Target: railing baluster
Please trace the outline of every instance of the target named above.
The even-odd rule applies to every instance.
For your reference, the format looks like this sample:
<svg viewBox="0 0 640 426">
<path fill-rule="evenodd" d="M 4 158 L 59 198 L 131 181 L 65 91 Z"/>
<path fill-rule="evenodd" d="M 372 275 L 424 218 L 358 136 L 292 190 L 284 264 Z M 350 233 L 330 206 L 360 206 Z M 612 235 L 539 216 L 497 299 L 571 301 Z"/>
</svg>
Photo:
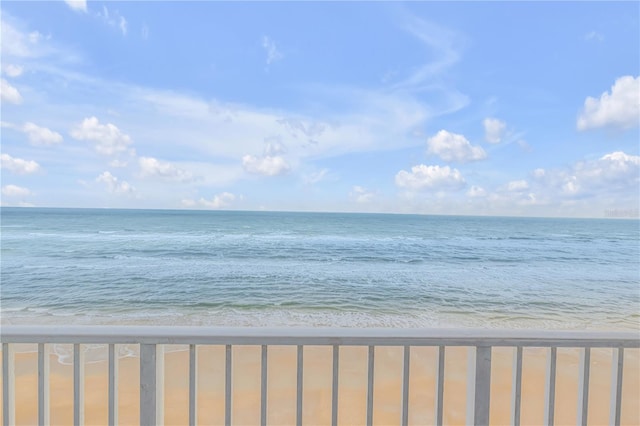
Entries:
<svg viewBox="0 0 640 426">
<path fill-rule="evenodd" d="M 522 358 L 523 350 L 522 346 L 519 346 L 514 349 L 514 353 L 512 377 L 512 398 L 511 402 L 512 406 L 511 411 L 511 424 L 514 426 L 520 426 L 521 397 L 522 369 Z"/>
<path fill-rule="evenodd" d="M 194 343 L 189 346 L 189 426 L 195 426 L 197 422 L 197 403 L 198 381 L 197 372 L 198 352 L 198 348 Z"/>
<path fill-rule="evenodd" d="M 164 373 L 165 359 L 165 346 L 162 344 L 157 345 L 156 358 L 156 378 L 157 382 L 156 397 L 156 420 L 158 425 L 164 424 L 164 383 L 165 377 Z"/>
<path fill-rule="evenodd" d="M 468 373 L 467 414 L 467 424 L 483 425 L 489 424 L 490 394 L 491 362 L 491 347 L 487 346 L 469 347 L 468 366 Z"/>
<path fill-rule="evenodd" d="M 435 425 L 443 425 L 443 408 L 444 386 L 445 360 L 445 346 L 438 346 L 438 359 L 436 375 L 436 393 L 435 391 L 436 399 L 434 404 L 435 410 Z"/>
<path fill-rule="evenodd" d="M 474 425 L 488 425 L 490 416 L 490 394 L 491 372 L 491 362 L 492 348 L 488 346 L 478 346 L 476 349 L 475 387 L 474 418 Z"/>
<path fill-rule="evenodd" d="M 15 357 L 13 345 L 6 343 L 2 343 L 3 359 L 3 410 L 3 425 L 15 425 Z"/>
<path fill-rule="evenodd" d="M 544 423 L 550 426 L 554 424 L 555 404 L 555 394 L 556 372 L 557 347 L 552 347 L 547 349 L 547 362 L 545 384 L 545 394 Z"/>
<path fill-rule="evenodd" d="M 231 426 L 232 408 L 232 345 L 227 344 L 225 348 L 225 426 Z"/>
<path fill-rule="evenodd" d="M 261 350 L 261 426 L 266 426 L 267 420 L 267 382 L 268 360 L 267 345 L 262 345 Z"/>
<path fill-rule="evenodd" d="M 475 384 L 476 376 L 476 367 L 477 347 L 468 347 L 467 385 L 467 392 L 466 423 L 470 425 L 475 423 L 474 415 L 475 413 L 475 396 L 476 388 Z"/>
<path fill-rule="evenodd" d="M 155 344 L 140 344 L 140 425 L 151 425 L 158 424 L 157 419 L 157 348 Z"/>
<path fill-rule="evenodd" d="M 401 422 L 402 426 L 408 426 L 409 398 L 409 384 L 410 362 L 410 346 L 404 346 L 403 367 L 402 394 L 402 413 Z"/>
<path fill-rule="evenodd" d="M 368 362 L 367 385 L 367 413 L 366 422 L 367 426 L 372 426 L 373 422 L 374 381 L 375 350 L 375 346 L 368 346 Z"/>
<path fill-rule="evenodd" d="M 624 347 L 619 348 L 614 348 L 612 356 L 612 369 L 611 390 L 610 413 L 610 425 L 620 426 L 622 391 L 623 372 L 624 356 Z"/>
<path fill-rule="evenodd" d="M 333 375 L 332 386 L 332 426 L 337 426 L 338 412 L 338 388 L 339 358 L 339 345 L 333 345 L 333 370 L 332 377 Z"/>
<path fill-rule="evenodd" d="M 297 375 L 296 398 L 296 426 L 302 426 L 303 402 L 303 377 L 304 361 L 303 357 L 304 353 L 302 345 L 297 345 Z"/>
<path fill-rule="evenodd" d="M 588 406 L 590 362 L 590 347 L 585 347 L 582 351 L 580 359 L 580 363 L 578 393 L 578 411 L 577 424 L 585 426 L 587 425 Z"/>
<path fill-rule="evenodd" d="M 50 424 L 49 416 L 50 412 L 49 407 L 49 369 L 50 365 L 47 350 L 48 345 L 39 342 L 38 347 L 38 423 L 41 425 Z"/>
<path fill-rule="evenodd" d="M 118 422 L 118 376 L 119 370 L 118 366 L 119 362 L 115 344 L 109 344 L 108 347 L 108 389 L 108 424 L 111 426 L 115 426 Z"/>
<path fill-rule="evenodd" d="M 84 359 L 84 351 L 82 351 L 81 344 L 77 343 L 73 345 L 74 351 L 74 356 L 73 360 L 74 366 L 74 425 L 84 425 L 84 375 L 85 366 Z"/>
</svg>

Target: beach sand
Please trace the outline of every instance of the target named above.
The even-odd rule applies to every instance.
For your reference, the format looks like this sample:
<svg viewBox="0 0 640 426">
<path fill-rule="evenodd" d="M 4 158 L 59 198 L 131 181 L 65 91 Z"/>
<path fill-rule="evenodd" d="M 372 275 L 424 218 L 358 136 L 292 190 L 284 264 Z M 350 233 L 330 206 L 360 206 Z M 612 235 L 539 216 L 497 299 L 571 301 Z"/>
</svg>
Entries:
<svg viewBox="0 0 640 426">
<path fill-rule="evenodd" d="M 295 425 L 296 389 L 296 347 L 270 346 L 268 354 L 268 425 Z M 233 346 L 233 376 L 232 423 L 240 425 L 260 424 L 260 346 Z M 304 365 L 303 424 L 331 424 L 331 389 L 332 347 L 304 347 Z M 364 424 L 366 419 L 367 347 L 340 347 L 339 424 Z M 401 403 L 402 347 L 378 347 L 375 354 L 374 423 L 380 425 L 400 424 Z M 224 346 L 202 346 L 198 353 L 198 424 L 224 424 Z M 434 384 L 437 348 L 413 347 L 411 354 L 409 424 L 420 425 L 433 424 Z M 188 353 L 185 346 L 165 348 L 165 424 L 188 425 Z M 546 349 L 525 347 L 523 361 L 522 404 L 522 424 L 543 425 Z M 444 403 L 444 424 L 466 424 L 467 348 L 448 347 L 446 353 Z M 575 424 L 577 415 L 578 349 L 558 349 L 555 422 L 560 425 Z M 592 349 L 588 423 L 594 425 L 608 424 L 611 374 L 611 349 Z M 37 354 L 33 352 L 16 353 L 16 424 L 37 424 Z M 491 424 L 509 424 L 510 416 L 513 348 L 494 348 L 492 353 Z M 58 356 L 50 354 L 50 390 L 51 424 L 73 424 L 73 390 L 72 365 L 58 363 Z M 103 361 L 87 362 L 85 373 L 85 422 L 89 425 L 107 424 L 107 362 Z M 119 359 L 119 422 L 124 425 L 139 424 L 139 359 L 134 356 Z M 625 355 L 622 412 L 622 424 L 640 425 L 640 350 L 626 350 Z"/>
</svg>

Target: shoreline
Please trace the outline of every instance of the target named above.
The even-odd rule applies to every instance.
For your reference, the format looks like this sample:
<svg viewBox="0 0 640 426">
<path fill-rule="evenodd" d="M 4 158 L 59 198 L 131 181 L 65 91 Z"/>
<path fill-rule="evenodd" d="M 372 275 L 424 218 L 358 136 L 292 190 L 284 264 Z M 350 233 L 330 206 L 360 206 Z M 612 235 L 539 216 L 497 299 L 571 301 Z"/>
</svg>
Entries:
<svg viewBox="0 0 640 426">
<path fill-rule="evenodd" d="M 443 313 L 439 312 L 399 315 L 394 313 L 359 311 L 327 311 L 270 309 L 258 310 L 232 310 L 221 312 L 177 311 L 142 314 L 138 311 L 123 313 L 89 315 L 74 313 L 49 313 L 37 315 L 15 315 L 18 311 L 5 309 L 0 311 L 0 326 L 19 325 L 41 326 L 52 325 L 65 326 L 69 324 L 92 326 L 175 326 L 214 327 L 283 327 L 340 328 L 381 328 L 414 329 L 437 328 L 455 329 L 479 328 L 495 330 L 543 330 L 640 332 L 640 320 L 630 319 L 626 322 L 605 322 L 598 316 L 586 322 L 584 314 L 563 317 L 553 316 L 531 316 L 527 319 L 522 316 L 503 316 L 499 318 L 473 313 Z"/>
</svg>

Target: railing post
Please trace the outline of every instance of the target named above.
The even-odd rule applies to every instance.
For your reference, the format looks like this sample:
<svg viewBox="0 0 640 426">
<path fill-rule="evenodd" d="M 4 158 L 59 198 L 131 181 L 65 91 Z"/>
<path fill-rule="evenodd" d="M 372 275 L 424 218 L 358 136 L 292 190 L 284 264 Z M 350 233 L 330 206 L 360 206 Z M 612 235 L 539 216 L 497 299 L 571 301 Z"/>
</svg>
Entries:
<svg viewBox="0 0 640 426">
<path fill-rule="evenodd" d="M 228 344 L 225 347 L 225 426 L 231 426 L 232 410 L 232 367 L 232 345 Z"/>
<path fill-rule="evenodd" d="M 489 346 L 478 346 L 474 348 L 470 348 L 469 359 L 469 374 L 467 410 L 467 423 L 477 425 L 489 425 L 490 401 L 491 358 L 491 352 L 492 348 Z"/>
<path fill-rule="evenodd" d="M 2 343 L 3 358 L 2 362 L 3 368 L 3 425 L 11 425 L 15 424 L 15 358 L 13 345 L 6 343 Z"/>
<path fill-rule="evenodd" d="M 50 362 L 48 353 L 48 345 L 44 343 L 39 343 L 38 346 L 38 423 L 41 425 L 46 425 L 50 423 L 50 411 L 49 386 Z"/>
<path fill-rule="evenodd" d="M 332 426 L 337 426 L 338 422 L 338 396 L 339 386 L 338 388 L 339 380 L 339 345 L 333 345 L 333 353 L 332 392 Z"/>
<path fill-rule="evenodd" d="M 74 425 L 82 425 L 84 424 L 85 378 L 85 355 L 80 343 L 76 343 L 73 345 L 74 355 L 73 367 L 74 369 Z"/>
<path fill-rule="evenodd" d="M 521 397 L 522 379 L 522 364 L 523 348 L 520 346 L 514 348 L 514 353 L 512 373 L 512 377 L 511 420 L 511 424 L 514 426 L 520 426 Z"/>
<path fill-rule="evenodd" d="M 610 412 L 610 425 L 620 426 L 622 389 L 624 354 L 624 347 L 619 348 L 614 348 L 612 352 L 612 368 L 611 389 Z"/>
<path fill-rule="evenodd" d="M 108 382 L 109 380 L 108 389 L 108 422 L 109 426 L 114 426 L 118 424 L 118 390 L 119 362 L 118 355 L 115 344 L 108 344 Z"/>
<path fill-rule="evenodd" d="M 436 367 L 436 378 L 435 401 L 434 405 L 435 417 L 435 425 L 443 425 L 444 390 L 445 357 L 445 345 L 438 346 L 438 361 Z"/>
<path fill-rule="evenodd" d="M 303 382 L 304 354 L 304 350 L 303 345 L 297 345 L 297 371 L 296 394 L 296 426 L 302 426 L 303 404 Z"/>
<path fill-rule="evenodd" d="M 197 374 L 198 368 L 197 369 L 198 357 L 198 347 L 194 344 L 189 345 L 189 426 L 195 426 L 197 422 L 197 406 L 198 384 Z"/>
<path fill-rule="evenodd" d="M 547 360 L 545 384 L 545 394 L 544 417 L 545 424 L 550 426 L 554 424 L 555 410 L 555 392 L 557 347 L 551 347 L 547 349 Z"/>
<path fill-rule="evenodd" d="M 579 375 L 578 394 L 579 395 L 578 402 L 577 424 L 587 426 L 588 405 L 590 370 L 590 347 L 586 347 L 582 349 L 580 357 Z"/>
<path fill-rule="evenodd" d="M 370 345 L 368 348 L 368 362 L 367 385 L 367 407 L 366 422 L 367 426 L 372 426 L 373 422 L 373 413 L 374 391 L 374 377 L 375 355 L 375 346 Z"/>
<path fill-rule="evenodd" d="M 157 353 L 155 344 L 140 344 L 140 424 L 143 426 L 152 426 L 158 424 L 157 407 Z"/>
</svg>

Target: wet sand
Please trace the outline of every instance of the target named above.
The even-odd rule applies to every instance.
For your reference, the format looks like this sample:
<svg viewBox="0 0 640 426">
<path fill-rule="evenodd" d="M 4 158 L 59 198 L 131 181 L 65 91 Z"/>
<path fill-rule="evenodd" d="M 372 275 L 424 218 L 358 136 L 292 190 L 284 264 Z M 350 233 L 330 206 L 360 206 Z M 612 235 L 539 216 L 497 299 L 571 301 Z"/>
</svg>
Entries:
<svg viewBox="0 0 640 426">
<path fill-rule="evenodd" d="M 296 391 L 296 348 L 270 346 L 268 354 L 268 425 L 295 425 Z M 233 346 L 233 376 L 232 423 L 240 425 L 260 424 L 260 346 Z M 304 355 L 303 423 L 311 425 L 331 423 L 331 386 L 332 356 L 331 347 L 306 347 Z M 339 424 L 364 424 L 366 419 L 367 347 L 340 347 Z M 402 347 L 378 347 L 375 354 L 374 423 L 380 425 L 400 424 L 401 401 Z M 224 424 L 224 346 L 199 347 L 198 423 L 210 425 Z M 416 425 L 433 424 L 435 382 L 436 348 L 413 347 L 411 353 L 409 423 Z M 165 357 L 165 424 L 179 425 L 188 424 L 188 352 L 185 347 L 167 347 Z M 538 348 L 524 349 L 522 392 L 522 424 L 544 425 L 543 416 L 545 386 L 546 350 Z M 445 375 L 444 424 L 466 424 L 467 348 L 448 347 L 446 355 Z M 558 349 L 555 422 L 560 425 L 575 424 L 577 415 L 578 351 L 574 349 Z M 491 424 L 508 424 L 510 419 L 513 348 L 494 348 L 492 353 Z M 611 374 L 611 349 L 592 349 L 588 424 L 608 424 Z M 37 354 L 32 352 L 16 353 L 16 424 L 37 424 Z M 71 365 L 58 363 L 58 356 L 50 354 L 50 404 L 52 425 L 73 424 L 73 371 Z M 107 424 L 107 361 L 87 362 L 85 373 L 85 422 L 89 425 Z M 126 356 L 119 361 L 119 422 L 124 425 L 139 424 L 139 358 Z M 622 424 L 640 425 L 640 350 L 626 350 L 625 355 L 622 412 Z"/>
</svg>

